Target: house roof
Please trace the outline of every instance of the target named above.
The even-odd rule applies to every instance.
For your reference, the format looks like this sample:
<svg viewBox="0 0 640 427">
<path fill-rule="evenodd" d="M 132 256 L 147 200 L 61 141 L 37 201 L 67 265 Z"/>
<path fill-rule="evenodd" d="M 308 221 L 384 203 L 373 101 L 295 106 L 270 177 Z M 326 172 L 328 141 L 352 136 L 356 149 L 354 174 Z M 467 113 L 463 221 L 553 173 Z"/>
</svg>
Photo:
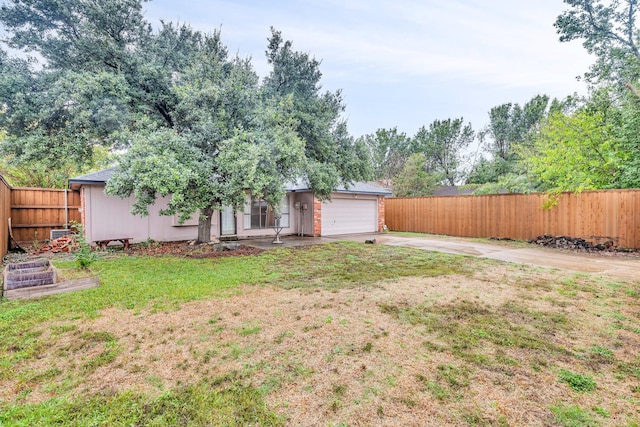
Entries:
<svg viewBox="0 0 640 427">
<path fill-rule="evenodd" d="M 475 190 L 472 188 L 468 188 L 456 186 L 441 186 L 433 192 L 433 196 L 450 196 L 469 195 L 473 194 Z"/>
<path fill-rule="evenodd" d="M 348 186 L 348 188 L 342 185 L 338 186 L 334 192 L 341 193 L 354 194 L 352 193 L 363 194 L 392 195 L 391 191 L 382 187 L 363 182 L 355 182 Z M 303 180 L 301 179 L 296 182 L 287 184 L 286 187 L 287 192 L 304 192 L 311 191 L 309 185 Z"/>
<path fill-rule="evenodd" d="M 76 189 L 83 185 L 104 185 L 115 173 L 116 167 L 90 173 L 73 178 L 69 180 L 70 187 Z M 392 193 L 388 189 L 362 182 L 357 182 L 352 184 L 347 188 L 341 185 L 335 191 L 336 193 L 359 194 L 391 195 Z M 303 192 L 310 191 L 309 185 L 302 180 L 299 180 L 295 183 L 290 183 L 286 185 L 287 192 Z"/>
<path fill-rule="evenodd" d="M 105 184 L 112 177 L 114 173 L 116 168 L 114 167 L 99 171 L 86 174 L 73 178 L 69 179 L 69 186 L 74 189 L 78 188 L 83 185 L 100 185 Z"/>
</svg>

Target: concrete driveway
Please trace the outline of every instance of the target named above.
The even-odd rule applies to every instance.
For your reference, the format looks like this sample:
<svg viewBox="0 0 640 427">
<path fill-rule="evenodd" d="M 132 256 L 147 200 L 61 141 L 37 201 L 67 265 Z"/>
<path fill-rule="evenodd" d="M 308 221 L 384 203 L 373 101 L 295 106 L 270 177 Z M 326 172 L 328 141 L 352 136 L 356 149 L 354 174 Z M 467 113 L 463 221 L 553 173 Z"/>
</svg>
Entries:
<svg viewBox="0 0 640 427">
<path fill-rule="evenodd" d="M 572 253 L 541 247 L 528 247 L 522 248 L 512 244 L 498 242 L 494 243 L 479 242 L 471 239 L 441 236 L 408 236 L 391 233 L 372 233 L 314 238 L 308 237 L 286 236 L 282 238 L 284 247 L 298 246 L 339 241 L 354 241 L 363 242 L 367 240 L 376 239 L 377 244 L 406 247 L 455 254 L 472 256 L 529 265 L 561 269 L 570 271 L 591 273 L 631 280 L 640 281 L 640 259 L 608 256 L 604 254 L 586 254 Z M 278 246 L 271 243 L 273 238 L 258 239 L 243 241 L 244 244 L 267 249 L 273 248 Z"/>
<path fill-rule="evenodd" d="M 366 234 L 345 236 L 327 237 L 323 238 L 324 241 L 339 240 L 362 241 L 375 238 L 378 244 L 408 247 L 454 254 L 467 255 L 529 265 L 547 267 L 579 272 L 593 273 L 640 281 L 640 259 L 635 259 L 595 254 L 584 254 L 568 253 L 553 249 L 533 247 L 521 248 L 508 244 L 497 242 L 495 244 L 480 242 L 469 239 L 439 236 L 433 236 L 417 237 L 383 233 L 385 234 Z"/>
</svg>

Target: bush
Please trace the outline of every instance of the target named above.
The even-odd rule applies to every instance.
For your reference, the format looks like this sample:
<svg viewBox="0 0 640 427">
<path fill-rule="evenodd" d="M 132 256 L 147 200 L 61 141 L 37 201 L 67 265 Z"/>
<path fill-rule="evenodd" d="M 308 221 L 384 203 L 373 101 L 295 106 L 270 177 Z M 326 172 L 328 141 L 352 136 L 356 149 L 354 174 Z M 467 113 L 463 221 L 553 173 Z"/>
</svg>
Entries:
<svg viewBox="0 0 640 427">
<path fill-rule="evenodd" d="M 87 270 L 98 258 L 96 254 L 91 249 L 90 245 L 86 241 L 82 225 L 74 221 L 71 228 L 74 230 L 73 235 L 78 245 L 78 246 L 72 253 L 74 257 L 77 269 Z"/>
</svg>

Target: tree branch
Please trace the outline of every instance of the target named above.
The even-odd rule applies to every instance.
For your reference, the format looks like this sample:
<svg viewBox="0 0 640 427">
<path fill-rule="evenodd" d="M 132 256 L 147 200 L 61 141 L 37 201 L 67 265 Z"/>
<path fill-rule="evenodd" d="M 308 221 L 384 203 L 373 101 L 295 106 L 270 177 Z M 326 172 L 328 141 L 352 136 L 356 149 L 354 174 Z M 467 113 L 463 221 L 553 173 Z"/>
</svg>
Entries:
<svg viewBox="0 0 640 427">
<path fill-rule="evenodd" d="M 592 27 L 598 32 L 605 34 L 607 38 L 616 40 L 623 45 L 629 47 L 636 58 L 640 58 L 640 52 L 633 40 L 633 16 L 635 12 L 634 7 L 634 2 L 631 0 L 629 3 L 629 9 L 628 14 L 629 18 L 627 23 L 628 31 L 628 40 L 616 33 L 601 26 L 597 23 L 592 6 L 589 2 L 585 2 L 585 9 L 589 17 L 589 21 Z"/>
</svg>

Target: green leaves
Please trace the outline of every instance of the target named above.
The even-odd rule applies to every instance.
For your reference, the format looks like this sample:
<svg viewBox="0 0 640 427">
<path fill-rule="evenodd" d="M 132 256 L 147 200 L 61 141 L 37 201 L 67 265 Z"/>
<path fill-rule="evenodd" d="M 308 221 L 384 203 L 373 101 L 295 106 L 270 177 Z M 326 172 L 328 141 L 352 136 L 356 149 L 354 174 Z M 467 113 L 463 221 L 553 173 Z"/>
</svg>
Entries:
<svg viewBox="0 0 640 427">
<path fill-rule="evenodd" d="M 7 136 L 0 144 L 0 152 L 14 166 L 27 165 L 41 165 L 53 171 L 65 171 L 69 164 L 75 165 L 75 173 L 89 167 L 94 167 L 99 157 L 95 151 L 101 147 L 112 147 L 122 141 L 119 137 L 132 119 L 132 113 L 124 79 L 120 76 L 102 72 L 94 73 L 68 71 L 57 73 L 31 73 L 23 69 L 23 81 L 31 81 L 29 85 L 17 85 L 3 93 L 4 114 L 0 115 L 0 126 L 7 131 Z"/>
<path fill-rule="evenodd" d="M 567 383 L 572 390 L 579 392 L 588 392 L 593 390 L 596 388 L 596 384 L 594 380 L 589 376 L 563 369 L 562 368 L 559 372 L 558 376 L 561 381 Z"/>
<path fill-rule="evenodd" d="M 611 83 L 619 85 L 626 82 L 636 82 L 640 77 L 640 51 L 638 45 L 638 31 L 636 27 L 637 9 L 637 1 L 633 0 L 616 1 L 596 0 L 564 0 L 571 7 L 556 18 L 555 25 L 561 42 L 568 42 L 574 40 L 582 40 L 584 48 L 596 57 L 596 62 L 591 66 L 591 71 L 585 74 L 586 79 L 595 86 L 601 83 Z"/>
<path fill-rule="evenodd" d="M 8 33 L 8 43 L 10 47 L 38 52 L 52 69 L 90 69 L 97 71 L 106 67 L 112 69 L 122 69 L 131 53 L 130 48 L 139 44 L 141 40 L 149 35 L 149 27 L 142 17 L 142 4 L 146 0 L 108 0 L 91 2 L 76 0 L 59 1 L 33 0 L 5 2 L 0 9 L 0 20 L 4 25 Z"/>
<path fill-rule="evenodd" d="M 551 114 L 535 139 L 532 152 L 524 159 L 530 171 L 544 190 L 556 192 L 620 187 L 620 165 L 623 155 L 622 148 L 615 137 L 613 118 L 597 110 L 582 109 L 570 115 L 558 112 Z"/>
<path fill-rule="evenodd" d="M 154 132 L 135 135 L 131 149 L 121 159 L 118 171 L 107 184 L 106 190 L 107 194 L 118 195 L 125 197 L 133 194 L 136 198 L 132 210 L 132 214 L 147 215 L 147 207 L 154 203 L 157 196 L 180 195 L 190 191 L 194 194 L 201 194 L 208 195 L 207 188 L 201 177 L 194 173 L 195 165 L 200 165 L 200 157 L 198 152 L 192 148 L 188 141 L 169 130 L 159 130 Z M 183 196 L 172 197 L 166 213 L 171 214 L 179 213 L 187 217 L 201 207 L 197 200 L 186 200 Z M 198 184 L 203 184 L 201 189 Z"/>
<path fill-rule="evenodd" d="M 441 175 L 427 172 L 425 168 L 427 161 L 426 156 L 421 153 L 417 153 L 410 156 L 403 168 L 394 180 L 394 195 L 400 197 L 412 197 L 432 195 L 443 177 Z"/>
<path fill-rule="evenodd" d="M 322 75 L 319 69 L 320 62 L 307 53 L 294 51 L 292 42 L 283 40 L 281 33 L 272 28 L 267 51 L 267 58 L 272 67 L 270 74 L 265 78 L 262 90 L 265 98 L 279 105 L 284 99 L 291 106 L 286 109 L 291 119 L 292 129 L 304 143 L 304 160 L 300 165 L 301 178 L 305 179 L 316 196 L 326 198 L 341 183 L 348 184 L 353 181 L 367 179 L 371 176 L 369 156 L 357 156 L 363 153 L 365 147 L 356 143 L 346 130 L 346 125 L 340 116 L 345 108 L 340 91 L 322 93 L 320 82 Z"/>
<path fill-rule="evenodd" d="M 373 165 L 375 178 L 380 179 L 390 180 L 398 174 L 411 154 L 411 138 L 407 136 L 404 132 L 399 132 L 397 127 L 387 129 L 379 129 L 373 134 L 366 135 L 360 139 L 361 143 L 365 144 L 369 151 L 371 156 Z"/>
<path fill-rule="evenodd" d="M 303 178 L 320 198 L 326 198 L 339 185 L 370 177 L 370 168 L 363 144 L 354 142 L 341 117 L 344 107 L 340 91 L 321 93 L 319 62 L 307 53 L 299 52 L 273 28 L 266 55 L 272 70 L 261 85 L 249 58 L 230 57 L 218 30 L 206 35 L 187 26 L 164 22 L 154 31 L 141 12 L 144 0 L 57 1 L 33 0 L 11 0 L 0 6 L 0 21 L 6 29 L 9 47 L 37 52 L 46 65 L 36 72 L 32 64 L 0 53 L 0 103 L 4 108 L 0 117 L 0 128 L 8 133 L 0 144 L 0 153 L 12 162 L 36 164 L 56 170 L 75 163 L 78 170 L 94 164 L 96 148 L 123 150 L 117 172 L 107 186 L 107 193 L 124 197 L 135 196 L 133 213 L 143 215 L 158 196 L 171 196 L 168 206 L 162 213 L 186 218 L 199 209 L 201 216 L 198 241 L 209 241 L 211 212 L 226 206 L 241 207 L 248 191 L 260 196 L 277 210 L 284 195 L 285 183 Z"/>
<path fill-rule="evenodd" d="M 457 119 L 435 120 L 430 124 L 428 129 L 424 126 L 420 128 L 414 138 L 415 152 L 419 152 L 424 154 L 426 158 L 426 170 L 431 173 L 436 173 L 441 175 L 443 181 L 450 185 L 454 186 L 461 176 L 460 166 L 462 159 L 462 151 L 469 146 L 474 139 L 475 135 L 470 123 L 464 125 L 463 117 Z"/>
</svg>

